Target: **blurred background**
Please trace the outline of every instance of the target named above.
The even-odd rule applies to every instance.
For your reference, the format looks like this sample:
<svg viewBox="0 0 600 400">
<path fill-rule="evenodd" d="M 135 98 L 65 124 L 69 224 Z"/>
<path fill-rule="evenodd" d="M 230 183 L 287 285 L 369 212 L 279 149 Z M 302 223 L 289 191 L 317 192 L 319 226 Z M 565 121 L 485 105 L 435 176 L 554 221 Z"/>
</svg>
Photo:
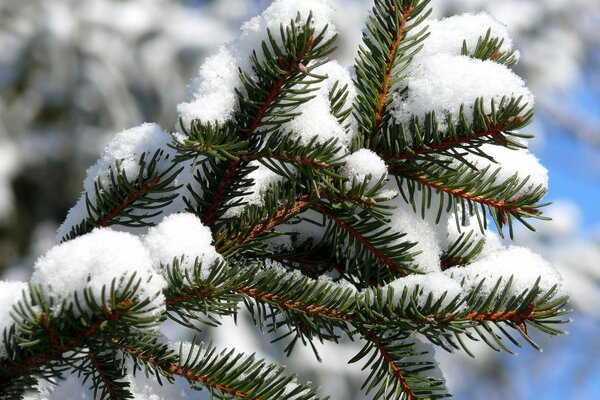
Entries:
<svg viewBox="0 0 600 400">
<path fill-rule="evenodd" d="M 146 121 L 157 122 L 169 130 L 176 122 L 176 105 L 185 98 L 186 84 L 195 74 L 203 59 L 225 42 L 236 37 L 240 23 L 261 11 L 270 1 L 218 0 L 0 0 L 0 273 L 3 279 L 28 280 L 33 261 L 54 244 L 54 232 L 81 192 L 84 173 L 113 134 Z M 486 10 L 508 25 L 522 56 L 517 68 L 537 96 L 537 120 L 527 131 L 536 135 L 531 147 L 551 173 L 548 213 L 555 221 L 537 224 L 538 233 L 518 232 L 516 241 L 533 248 L 555 263 L 560 270 L 571 293 L 574 312 L 569 336 L 542 340 L 545 350 L 542 355 L 524 347 L 517 358 L 484 351 L 476 361 L 461 355 L 437 354 L 452 392 L 460 399 L 600 399 L 600 0 L 432 0 L 435 17 Z M 241 330 L 221 328 L 217 341 L 265 349 L 267 357 L 301 371 L 302 378 L 314 381 L 335 399 L 359 399 L 357 368 L 331 367 L 342 358 L 350 359 L 357 350 L 356 344 L 322 347 L 323 364 L 316 364 L 310 352 L 301 351 L 282 361 L 281 352 L 266 351 L 270 347 L 241 319 L 243 340 L 235 334 Z M 337 58 L 347 65 L 351 65 L 371 0 L 340 0 L 337 25 L 341 33 Z"/>
</svg>

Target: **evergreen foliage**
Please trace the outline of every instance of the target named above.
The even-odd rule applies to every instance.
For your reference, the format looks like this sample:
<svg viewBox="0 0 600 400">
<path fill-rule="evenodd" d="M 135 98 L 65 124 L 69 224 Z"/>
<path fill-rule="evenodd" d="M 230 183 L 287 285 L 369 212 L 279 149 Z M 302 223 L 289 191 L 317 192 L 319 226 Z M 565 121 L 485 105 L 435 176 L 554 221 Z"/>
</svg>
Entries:
<svg viewBox="0 0 600 400">
<path fill-rule="evenodd" d="M 301 106 L 313 100 L 326 77 L 318 72 L 334 49 L 335 38 L 326 26 L 316 29 L 312 14 L 300 14 L 267 33 L 267 38 L 251 55 L 248 69 L 240 69 L 235 112 L 226 122 L 193 120 L 189 126 L 182 120 L 170 146 L 141 154 L 136 177 L 125 174 L 117 161 L 110 171 L 109 181 L 96 180 L 94 202 L 86 196 L 86 214 L 62 240 L 68 243 L 96 228 L 110 226 L 131 229 L 156 225 L 156 218 L 179 197 L 187 212 L 195 215 L 212 234 L 213 246 L 221 258 L 208 262 L 198 255 L 190 265 L 185 253 L 158 268 L 167 281 L 162 292 L 150 297 L 140 291 L 147 281 L 132 274 L 117 277 L 99 292 L 80 288 L 61 298 L 51 295 L 51 288 L 32 284 L 12 310 L 13 323 L 4 333 L 0 366 L 0 398 L 19 399 L 41 379 L 56 381 L 75 371 L 99 399 L 132 398 L 128 373 L 146 374 L 168 386 L 178 377 L 218 398 L 263 399 L 317 399 L 318 393 L 279 367 L 234 351 L 219 351 L 209 344 L 166 344 L 156 328 L 168 318 L 192 330 L 219 325 L 221 318 L 234 318 L 242 307 L 248 308 L 259 330 L 277 333 L 288 342 L 287 351 L 293 358 L 294 345 L 320 341 L 361 340 L 365 346 L 350 362 L 362 362 L 368 373 L 363 388 L 374 399 L 434 399 L 450 396 L 437 372 L 431 348 L 421 340 L 448 351 L 463 350 L 470 353 L 469 341 L 481 340 L 493 349 L 510 352 L 523 341 L 537 347 L 527 331 L 532 328 L 553 336 L 562 332 L 556 326 L 565 322 L 566 297 L 557 285 L 542 285 L 542 277 L 523 291 L 516 275 L 468 286 L 466 277 L 456 279 L 464 292 L 428 286 L 426 271 L 418 262 L 418 238 L 396 230 L 391 223 L 395 208 L 389 188 L 395 181 L 399 199 L 415 210 L 420 219 L 433 212 L 437 224 L 445 216 L 454 214 L 459 235 L 441 254 L 441 268 L 450 276 L 476 260 L 483 250 L 489 217 L 502 235 L 507 226 L 511 236 L 514 220 L 530 226 L 526 219 L 542 217 L 544 185 L 530 186 L 527 170 L 499 182 L 501 166 L 480 168 L 471 162 L 469 156 L 486 157 L 485 145 L 517 149 L 525 147 L 520 130 L 530 122 L 533 114 L 521 98 L 479 99 L 473 104 L 463 104 L 459 115 L 445 115 L 443 127 L 434 113 L 415 117 L 408 126 L 393 118 L 393 100 L 409 94 L 404 80 L 427 37 L 428 0 L 375 0 L 355 65 L 357 97 L 352 99 L 349 86 L 337 81 L 328 92 L 329 111 L 346 132 L 354 134 L 350 152 L 369 150 L 386 163 L 387 175 L 349 176 L 345 171 L 347 155 L 339 138 L 322 141 L 295 136 L 287 125 L 301 114 Z M 486 31 L 472 50 L 463 42 L 462 55 L 510 66 L 517 62 L 512 52 L 501 53 L 503 40 Z M 247 201 L 259 164 L 278 176 L 257 204 Z M 323 232 L 319 239 L 301 236 L 293 228 L 310 225 Z M 480 225 L 467 232 L 468 219 L 475 218 Z M 277 246 L 281 239 L 288 239 L 291 246 Z M 402 284 L 414 277 L 416 285 Z M 157 159 L 170 163 L 166 169 Z"/>
</svg>

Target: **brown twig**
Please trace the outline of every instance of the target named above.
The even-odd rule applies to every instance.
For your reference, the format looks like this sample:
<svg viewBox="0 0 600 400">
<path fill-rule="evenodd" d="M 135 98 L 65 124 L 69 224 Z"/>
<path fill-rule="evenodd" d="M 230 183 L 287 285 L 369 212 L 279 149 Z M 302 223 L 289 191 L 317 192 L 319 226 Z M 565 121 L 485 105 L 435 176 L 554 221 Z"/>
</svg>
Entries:
<svg viewBox="0 0 600 400">
<path fill-rule="evenodd" d="M 379 154 L 384 161 L 400 161 L 414 158 L 420 155 L 430 154 L 449 149 L 468 142 L 488 136 L 492 137 L 499 145 L 507 146 L 508 141 L 499 134 L 513 123 L 522 121 L 522 117 L 512 117 L 507 120 L 493 124 L 489 116 L 486 116 L 486 123 L 487 127 L 468 135 L 460 136 L 450 140 L 446 140 L 439 143 L 430 144 L 426 147 L 410 150 L 396 155 L 386 154 Z"/>
<path fill-rule="evenodd" d="M 148 183 L 137 190 L 131 190 L 128 195 L 126 199 L 117 205 L 106 214 L 101 220 L 97 222 L 97 226 L 104 227 L 108 226 L 111 221 L 118 216 L 129 206 L 140 197 L 145 194 L 152 190 L 160 181 L 160 177 L 157 176 Z"/>
<path fill-rule="evenodd" d="M 98 373 L 99 377 L 103 381 L 110 399 L 115 400 L 119 399 L 118 395 L 115 393 L 110 380 L 104 371 L 102 366 L 98 360 L 94 355 L 90 354 L 87 356 L 91 363 Z"/>
<path fill-rule="evenodd" d="M 246 140 L 250 140 L 255 133 L 262 120 L 276 98 L 279 94 L 282 88 L 292 75 L 298 71 L 302 61 L 311 50 L 314 42 L 314 37 L 310 36 L 303 50 L 296 55 L 296 59 L 281 67 L 286 72 L 279 77 L 272 85 L 266 97 L 245 131 Z M 242 160 L 239 159 L 230 161 L 227 171 L 217 189 L 209 207 L 206 212 L 202 221 L 209 227 L 213 225 L 218 210 L 225 195 L 229 189 L 232 179 L 241 161 Z"/>
<path fill-rule="evenodd" d="M 410 400 L 417 400 L 418 398 L 407 382 L 406 379 L 396 364 L 396 363 L 389 353 L 381 343 L 374 332 L 370 331 L 365 338 L 372 342 L 375 346 L 378 351 L 384 359 L 388 364 L 391 371 L 394 376 L 400 384 L 402 389 L 402 392 L 406 394 Z"/>
<path fill-rule="evenodd" d="M 0 386 L 6 383 L 12 378 L 29 370 L 36 366 L 45 364 L 52 359 L 60 356 L 64 353 L 75 349 L 81 346 L 84 341 L 102 328 L 106 322 L 115 321 L 119 320 L 123 315 L 120 310 L 131 307 L 134 303 L 130 301 L 124 301 L 119 304 L 112 310 L 104 309 L 103 318 L 99 318 L 95 321 L 86 329 L 73 337 L 68 341 L 64 342 L 60 342 L 56 339 L 59 345 L 47 350 L 35 354 L 1 371 L 0 372 Z"/>
<path fill-rule="evenodd" d="M 391 84 L 392 73 L 398 47 L 404 38 L 406 24 L 410 16 L 414 10 L 412 7 L 405 6 L 402 10 L 402 15 L 400 23 L 397 30 L 394 35 L 389 51 L 389 55 L 386 63 L 383 81 L 379 90 L 379 101 L 374 111 L 374 128 L 370 135 L 370 140 L 372 144 L 380 130 L 380 129 Z"/>
<path fill-rule="evenodd" d="M 334 309 L 328 309 L 322 306 L 312 305 L 308 305 L 299 300 L 285 300 L 279 295 L 268 293 L 261 293 L 255 288 L 248 288 L 244 287 L 236 290 L 236 292 L 246 295 L 262 302 L 272 303 L 284 308 L 304 313 L 315 317 L 337 319 L 346 321 L 350 321 L 354 319 L 354 312 L 349 312 L 341 311 Z"/>
<path fill-rule="evenodd" d="M 408 274 L 392 259 L 375 246 L 359 232 L 353 228 L 350 224 L 331 214 L 331 210 L 323 204 L 319 203 L 314 206 L 313 209 L 325 215 L 335 222 L 339 226 L 347 232 L 359 242 L 383 264 L 389 267 L 400 276 L 405 276 Z"/>
<path fill-rule="evenodd" d="M 497 210 L 503 223 L 507 223 L 507 214 L 515 215 L 524 212 L 531 214 L 540 214 L 539 210 L 533 207 L 525 209 L 521 206 L 511 204 L 518 201 L 518 198 L 510 199 L 497 199 L 481 196 L 477 196 L 463 189 L 457 188 L 447 188 L 443 182 L 431 182 L 429 177 L 425 175 L 419 175 L 401 167 L 392 166 L 388 169 L 390 173 L 408 177 L 415 180 L 424 185 L 435 189 L 441 192 L 476 203 L 486 205 Z"/>
</svg>

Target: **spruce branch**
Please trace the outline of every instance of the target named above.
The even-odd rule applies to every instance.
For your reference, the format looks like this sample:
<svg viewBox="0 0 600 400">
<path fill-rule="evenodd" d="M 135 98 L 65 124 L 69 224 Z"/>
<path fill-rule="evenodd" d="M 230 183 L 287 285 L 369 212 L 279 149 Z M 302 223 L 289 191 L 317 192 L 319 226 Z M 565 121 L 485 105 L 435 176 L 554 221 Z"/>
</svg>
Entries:
<svg viewBox="0 0 600 400">
<path fill-rule="evenodd" d="M 432 349 L 423 350 L 417 337 L 445 350 L 461 349 L 470 354 L 469 341 L 481 340 L 493 349 L 510 352 L 524 341 L 537 348 L 528 331 L 532 328 L 552 336 L 562 333 L 556 326 L 563 323 L 567 298 L 548 276 L 533 283 L 495 273 L 480 256 L 485 242 L 473 230 L 461 232 L 469 216 L 475 216 L 483 233 L 491 216 L 501 234 L 507 224 L 511 237 L 513 219 L 544 218 L 541 211 L 546 188 L 534 176 L 484 165 L 496 162 L 488 145 L 513 150 L 526 148 L 519 130 L 531 122 L 530 93 L 508 69 L 490 62 L 482 63 L 467 57 L 510 65 L 517 60 L 512 52 L 502 53 L 503 40 L 486 33 L 471 50 L 465 42 L 456 69 L 466 62 L 499 68 L 522 96 L 502 96 L 509 88 L 458 104 L 432 112 L 395 118 L 391 105 L 418 98 L 413 78 L 428 71 L 423 60 L 413 66 L 412 59 L 427 42 L 428 0 L 375 0 L 355 65 L 356 98 L 346 70 L 333 82 L 340 65 L 330 64 L 332 75 L 318 72 L 334 49 L 335 36 L 327 33 L 328 26 L 300 13 L 273 31 L 249 55 L 249 68 L 241 67 L 224 104 L 198 113 L 218 90 L 203 98 L 203 84 L 212 79 L 202 75 L 197 99 L 180 117 L 181 136 L 146 128 L 147 140 L 159 137 L 176 155 L 164 148 L 140 157 L 137 177 L 128 177 L 119 160 L 96 176 L 94 191 L 82 197 L 88 217 L 77 223 L 63 241 L 89 232 L 95 227 L 124 226 L 130 228 L 148 227 L 180 195 L 189 214 L 171 215 L 141 238 L 131 238 L 140 248 L 140 265 L 147 267 L 147 282 L 130 275 L 117 277 L 97 293 L 87 286 L 67 295 L 52 288 L 33 287 L 13 311 L 15 323 L 4 332 L 4 353 L 0 359 L 0 390 L 10 398 L 19 398 L 40 379 L 55 381 L 71 371 L 91 382 L 96 398 L 129 398 L 128 366 L 161 382 L 184 378 L 192 389 L 207 389 L 212 397 L 247 399 L 316 399 L 316 393 L 279 368 L 231 350 L 217 351 L 211 344 L 181 344 L 177 352 L 155 330 L 166 317 L 192 330 L 219 326 L 223 318 L 235 318 L 244 306 L 261 332 L 277 332 L 277 340 L 290 339 L 285 349 L 289 356 L 298 342 L 312 346 L 318 359 L 315 341 L 338 343 L 342 337 L 364 341 L 364 347 L 350 362 L 362 360 L 370 371 L 363 388 L 377 399 L 428 399 L 448 397 L 441 380 L 433 376 Z M 425 243 L 439 232 L 410 214 L 410 206 L 422 215 L 437 207 L 436 223 L 447 222 L 454 213 L 460 234 L 442 253 L 440 240 L 429 249 Z M 243 63 L 234 45 L 214 59 L 231 67 L 217 88 Z M 322 115 L 328 132 L 309 132 L 322 128 L 303 119 Z M 419 266 L 419 251 L 435 251 L 434 260 Z M 153 276 L 161 279 L 158 286 L 145 286 Z M 262 23 L 273 26 L 267 12 Z M 193 180 L 183 171 L 191 165 Z M 546 272 L 542 263 L 532 266 Z M 86 278 L 92 283 L 94 270 Z"/>
<path fill-rule="evenodd" d="M 169 159 L 164 150 L 158 150 L 151 156 L 147 153 L 142 154 L 139 161 L 139 171 L 136 177 L 128 177 L 121 167 L 119 162 L 109 168 L 109 184 L 104 184 L 101 179 L 96 179 L 94 183 L 94 196 L 85 193 L 85 206 L 87 213 L 87 217 L 79 223 L 75 224 L 68 234 L 63 237 L 60 241 L 67 241 L 90 232 L 96 227 L 105 227 L 115 225 L 130 227 L 142 227 L 152 225 L 151 219 L 156 217 L 162 213 L 162 209 L 169 205 L 178 195 L 177 190 L 181 187 L 174 183 L 176 178 L 183 168 L 174 163 L 164 170 L 160 170 L 159 163 Z"/>
<path fill-rule="evenodd" d="M 122 348 L 125 354 L 136 362 L 150 367 L 157 373 L 170 379 L 174 376 L 184 377 L 195 389 L 206 388 L 211 395 L 229 399 L 233 398 L 242 399 L 262 400 L 273 399 L 315 400 L 319 399 L 314 390 L 295 381 L 295 376 L 285 374 L 285 370 L 272 364 L 268 366 L 264 360 L 255 360 L 254 356 L 247 356 L 237 353 L 233 350 L 224 350 L 219 352 L 211 344 L 207 345 L 191 343 L 188 349 L 181 345 L 177 355 L 164 346 L 159 346 L 155 343 L 141 351 L 129 347 L 132 343 L 126 340 L 113 342 L 114 346 Z"/>
<path fill-rule="evenodd" d="M 363 37 L 363 44 L 360 48 L 356 64 L 356 82 L 359 93 L 355 105 L 355 116 L 359 124 L 359 129 L 367 148 L 373 147 L 378 135 L 391 116 L 387 110 L 391 98 L 390 91 L 393 86 L 398 83 L 399 76 L 410 60 L 413 53 L 419 50 L 418 46 L 426 37 L 426 28 L 409 36 L 410 31 L 416 29 L 425 19 L 430 12 L 423 12 L 429 1 L 397 0 L 376 0 Z"/>
<path fill-rule="evenodd" d="M 547 205 L 539 202 L 546 193 L 546 189 L 540 185 L 535 187 L 527 187 L 529 177 L 521 178 L 517 173 L 505 181 L 498 181 L 496 177 L 500 171 L 501 167 L 494 170 L 489 166 L 481 170 L 473 170 L 469 165 L 462 165 L 456 168 L 450 168 L 446 166 L 432 163 L 419 163 L 415 164 L 405 163 L 400 166 L 392 166 L 388 171 L 398 177 L 400 190 L 410 202 L 414 202 L 416 190 L 434 189 L 439 195 L 438 219 L 444 206 L 444 200 L 447 199 L 449 207 L 455 208 L 464 201 L 467 207 L 462 207 L 462 213 L 466 214 L 466 209 L 477 216 L 481 229 L 487 226 L 487 220 L 486 207 L 500 234 L 503 235 L 503 227 L 508 225 L 510 237 L 513 238 L 513 218 L 518 220 L 528 228 L 534 230 L 532 226 L 526 222 L 524 218 L 532 218 L 543 219 L 541 208 Z M 402 187 L 405 181 L 412 181 L 417 186 Z M 430 208 L 425 202 L 428 196 L 423 196 L 423 207 Z"/>
<path fill-rule="evenodd" d="M 378 145 L 378 151 L 383 159 L 390 163 L 413 159 L 435 160 L 432 155 L 443 156 L 445 155 L 461 159 L 461 152 L 468 152 L 486 157 L 485 153 L 480 150 L 482 144 L 491 144 L 514 148 L 520 148 L 524 147 L 517 139 L 528 138 L 532 136 L 518 132 L 531 122 L 533 115 L 531 111 L 524 112 L 526 106 L 519 97 L 510 99 L 504 97 L 498 105 L 494 100 L 490 101 L 491 113 L 486 113 L 485 100 L 481 97 L 472 105 L 473 113 L 473 119 L 467 119 L 465 112 L 465 105 L 461 106 L 461 111 L 457 117 L 450 114 L 445 117 L 447 126 L 444 131 L 439 129 L 435 113 L 431 112 L 424 116 L 422 122 L 416 115 L 408 128 L 401 124 L 395 123 L 390 124 Z"/>
<path fill-rule="evenodd" d="M 294 115 L 292 110 L 298 105 L 311 99 L 311 87 L 325 79 L 310 72 L 319 64 L 318 60 L 323 58 L 333 50 L 332 44 L 335 37 L 324 42 L 325 27 L 322 32 L 316 33 L 311 25 L 311 14 L 301 26 L 295 24 L 300 21 L 300 16 L 287 27 L 281 26 L 281 46 L 269 30 L 269 43 L 263 43 L 262 49 L 265 61 L 260 61 L 255 52 L 251 58 L 257 78 L 245 71 L 241 71 L 241 79 L 246 93 L 238 92 L 239 110 L 236 114 L 236 123 L 239 136 L 249 143 L 250 149 L 256 140 L 255 135 L 260 127 L 262 135 L 275 131 Z M 245 164 L 237 158 L 218 166 L 221 171 L 218 181 L 213 181 L 207 188 L 211 195 L 206 208 L 200 214 L 204 223 L 212 227 L 217 217 L 222 216 L 222 209 L 239 167 Z M 301 84 L 309 88 L 298 88 Z"/>
<path fill-rule="evenodd" d="M 492 36 L 491 28 L 489 28 L 484 36 L 480 36 L 473 50 L 471 52 L 468 48 L 466 41 L 463 41 L 463 44 L 461 54 L 467 56 L 477 59 L 486 60 L 492 60 L 500 64 L 510 67 L 514 66 L 517 63 L 518 59 L 514 51 L 510 51 L 502 52 L 501 49 L 504 43 L 504 39 Z"/>
</svg>

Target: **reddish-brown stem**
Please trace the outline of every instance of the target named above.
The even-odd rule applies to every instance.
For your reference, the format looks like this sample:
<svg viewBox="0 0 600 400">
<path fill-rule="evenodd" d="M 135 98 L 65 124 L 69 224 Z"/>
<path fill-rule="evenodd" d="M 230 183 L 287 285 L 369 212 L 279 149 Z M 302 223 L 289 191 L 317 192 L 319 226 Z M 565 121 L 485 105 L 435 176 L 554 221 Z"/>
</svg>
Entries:
<svg viewBox="0 0 600 400">
<path fill-rule="evenodd" d="M 254 240 L 263 234 L 268 232 L 276 226 L 282 223 L 307 208 L 313 201 L 313 197 L 308 195 L 302 195 L 291 205 L 285 205 L 272 216 L 264 216 L 259 223 L 255 225 L 251 231 L 244 237 L 237 235 L 216 245 L 217 252 L 227 246 L 235 245 L 242 246 Z"/>
<path fill-rule="evenodd" d="M 438 143 L 431 144 L 424 148 L 412 149 L 409 151 L 395 155 L 385 154 L 379 154 L 385 161 L 400 161 L 414 158 L 420 155 L 430 154 L 449 149 L 454 147 L 483 137 L 490 136 L 499 144 L 505 146 L 508 144 L 507 140 L 500 135 L 501 132 L 516 121 L 518 122 L 524 120 L 519 116 L 517 117 L 511 117 L 509 120 L 500 122 L 493 124 L 490 118 L 486 116 L 486 128 L 475 132 L 471 134 L 462 136 L 457 136 L 456 138 L 442 141 Z"/>
<path fill-rule="evenodd" d="M 330 209 L 323 204 L 319 203 L 314 206 L 314 210 L 319 212 L 325 215 L 332 220 L 339 226 L 347 232 L 359 242 L 366 249 L 370 252 L 383 264 L 389 267 L 400 276 L 406 276 L 406 271 L 400 268 L 396 262 L 376 247 L 358 231 L 353 228 L 350 224 L 331 214 Z"/>
<path fill-rule="evenodd" d="M 329 167 L 328 163 L 321 161 L 317 159 L 312 159 L 306 156 L 299 157 L 301 156 L 288 155 L 277 153 L 270 152 L 272 153 L 257 153 L 244 155 L 239 158 L 242 160 L 247 161 L 259 159 L 274 159 L 287 162 L 300 164 L 308 166 L 319 169 L 326 169 Z"/>
<path fill-rule="evenodd" d="M 108 226 L 111 221 L 118 216 L 129 206 L 140 197 L 145 194 L 152 190 L 160 181 L 160 177 L 157 176 L 148 183 L 137 190 L 130 191 L 126 199 L 109 211 L 101 220 L 97 222 L 97 226 L 104 227 Z"/>
<path fill-rule="evenodd" d="M 441 192 L 476 203 L 486 205 L 497 210 L 499 212 L 503 222 L 506 223 L 506 218 L 507 214 L 518 214 L 525 211 L 528 213 L 533 214 L 540 213 L 537 209 L 532 208 L 524 210 L 522 206 L 510 205 L 512 203 L 517 201 L 519 199 L 495 199 L 482 196 L 477 196 L 463 189 L 457 188 L 453 189 L 445 187 L 443 182 L 429 182 L 429 176 L 414 174 L 407 170 L 400 167 L 395 167 L 393 166 L 389 168 L 389 173 L 407 176 L 413 179 L 424 185 L 435 189 Z"/>
<path fill-rule="evenodd" d="M 216 292 L 214 288 L 210 287 L 211 288 L 198 288 L 191 291 L 185 294 L 175 298 L 170 298 L 166 299 L 166 306 L 169 307 L 175 306 L 180 303 L 190 301 L 196 298 L 211 299 L 214 297 L 215 292 Z"/>
<path fill-rule="evenodd" d="M 214 222 L 215 216 L 218 209 L 223 198 L 229 189 L 233 177 L 240 163 L 240 160 L 231 160 L 226 172 L 217 189 L 213 198 L 210 206 L 207 210 L 203 219 L 202 218 L 203 223 L 210 227 Z"/>
<path fill-rule="evenodd" d="M 516 323 L 526 336 L 528 334 L 525 322 L 532 319 L 535 314 L 535 305 L 532 304 L 520 312 L 512 311 L 500 311 L 493 313 L 482 313 L 472 312 L 465 315 L 465 318 L 475 321 L 510 322 Z"/>
<path fill-rule="evenodd" d="M 410 400 L 417 400 L 418 398 L 408 384 L 404 376 L 396 364 L 393 358 L 381 343 L 374 332 L 370 331 L 366 336 L 366 338 L 373 343 L 378 351 L 384 359 L 388 364 L 391 372 L 400 384 L 403 393 L 407 395 Z"/>
<path fill-rule="evenodd" d="M 233 389 L 230 385 L 217 383 L 210 378 L 194 371 L 185 369 L 176 364 L 172 364 L 167 369 L 171 374 L 180 376 L 191 382 L 197 382 L 209 387 L 216 389 L 220 392 L 241 399 L 262 400 L 258 397 L 254 397 L 250 398 L 245 392 Z"/>
<path fill-rule="evenodd" d="M 405 6 L 402 10 L 402 15 L 400 23 L 397 30 L 394 35 L 389 51 L 389 55 L 386 63 L 383 81 L 378 93 L 379 101 L 374 112 L 374 125 L 373 130 L 371 133 L 371 143 L 374 143 L 376 137 L 380 130 L 383 117 L 391 84 L 392 74 L 398 47 L 404 38 L 405 28 L 409 17 L 413 11 L 413 8 Z"/>
<path fill-rule="evenodd" d="M 99 377 L 103 381 L 108 394 L 111 400 L 115 400 L 119 398 L 115 392 L 110 380 L 106 374 L 102 366 L 94 355 L 90 354 L 89 353 L 88 357 L 91 363 L 98 373 Z"/>
<path fill-rule="evenodd" d="M 236 292 L 246 295 L 262 302 L 273 303 L 283 308 L 298 311 L 313 316 L 323 318 L 342 319 L 340 320 L 349 321 L 354 319 L 354 313 L 341 311 L 335 309 L 331 309 L 321 306 L 306 304 L 299 300 L 285 300 L 279 295 L 268 293 L 262 293 L 254 288 L 241 288 L 236 290 Z"/>
<path fill-rule="evenodd" d="M 59 345 L 45 351 L 37 353 L 28 358 L 22 360 L 17 364 L 7 368 L 0 372 L 0 385 L 8 381 L 13 377 L 26 372 L 36 366 L 45 364 L 52 359 L 60 356 L 64 353 L 80 347 L 84 340 L 96 333 L 106 322 L 119 320 L 123 315 L 119 310 L 130 307 L 133 303 L 127 300 L 117 305 L 116 309 L 110 310 L 106 309 L 103 314 L 103 318 L 100 318 L 89 326 L 87 329 L 76 335 L 66 342 L 61 342 L 55 337 L 49 336 L 52 343 L 57 342 Z M 45 332 L 49 332 L 49 327 L 44 329 Z"/>
<path fill-rule="evenodd" d="M 61 342 L 57 335 L 56 334 L 49 325 L 48 321 L 48 317 L 46 313 L 42 313 L 40 316 L 40 324 L 42 328 L 50 340 L 50 341 L 53 345 L 53 346 L 57 348 L 61 346 Z"/>
<path fill-rule="evenodd" d="M 268 232 L 276 226 L 284 221 L 297 214 L 303 210 L 312 203 L 313 199 L 310 195 L 303 195 L 296 200 L 292 206 L 287 206 L 281 209 L 272 217 L 264 217 L 258 225 L 254 227 L 248 236 L 242 240 L 240 244 L 247 244 L 263 233 Z"/>
<path fill-rule="evenodd" d="M 296 59 L 286 65 L 281 66 L 286 72 L 283 74 L 274 82 L 262 104 L 249 124 L 245 131 L 246 140 L 250 140 L 267 112 L 271 107 L 275 99 L 280 93 L 283 86 L 294 73 L 298 71 L 303 59 L 311 50 L 315 39 L 311 35 L 308 39 L 303 51 L 296 54 Z M 242 160 L 239 159 L 230 161 L 227 171 L 220 183 L 213 198 L 210 206 L 202 219 L 205 225 L 212 226 L 221 203 L 231 184 L 231 181 L 241 161 Z"/>
<path fill-rule="evenodd" d="M 149 357 L 135 349 L 128 348 L 124 348 L 123 351 L 132 357 L 155 366 L 164 371 L 166 371 L 173 375 L 181 376 L 190 382 L 197 382 L 207 387 L 214 388 L 220 392 L 240 399 L 261 400 L 259 397 L 250 397 L 243 391 L 233 389 L 230 385 L 218 383 L 213 379 L 198 372 L 184 368 L 177 364 L 173 363 L 161 363 L 154 357 Z"/>
</svg>

